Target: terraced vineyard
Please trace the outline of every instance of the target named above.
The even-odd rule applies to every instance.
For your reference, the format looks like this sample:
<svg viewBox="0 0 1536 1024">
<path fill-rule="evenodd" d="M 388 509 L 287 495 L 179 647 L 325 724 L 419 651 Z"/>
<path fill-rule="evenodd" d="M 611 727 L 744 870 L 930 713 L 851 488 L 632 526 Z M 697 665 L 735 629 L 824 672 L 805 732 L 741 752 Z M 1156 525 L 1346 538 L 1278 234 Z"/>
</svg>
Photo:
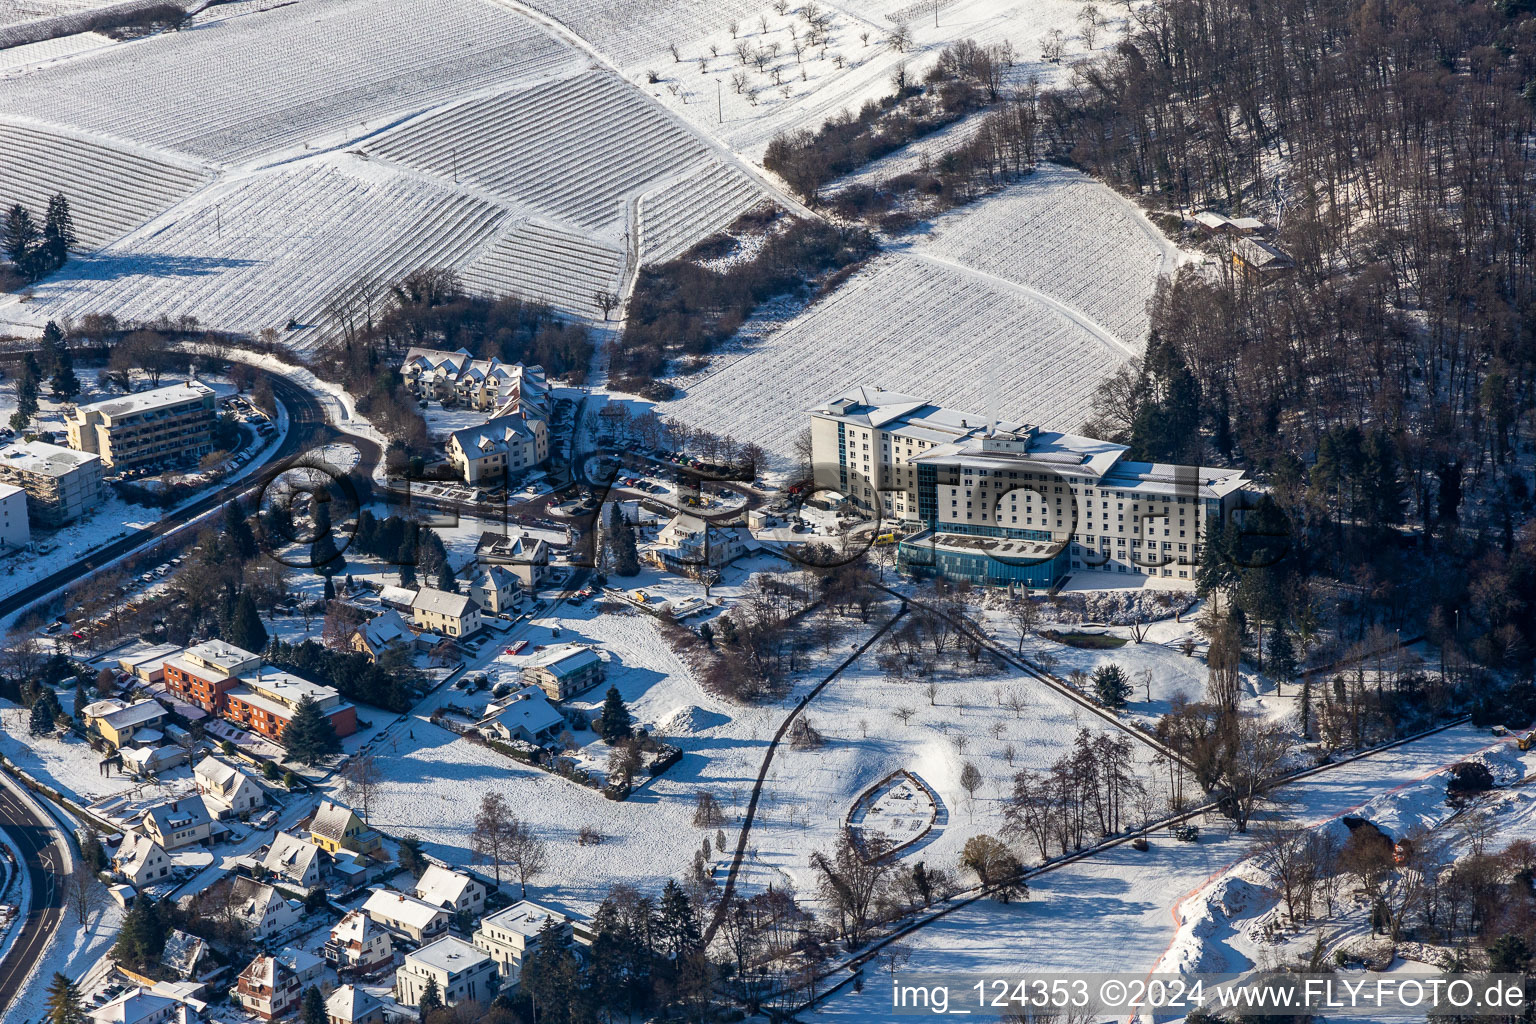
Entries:
<svg viewBox="0 0 1536 1024">
<path fill-rule="evenodd" d="M 170 154 L 157 154 L 103 140 L 94 140 L 26 122 L 0 121 L 0 204 L 7 208 L 17 202 L 25 206 L 40 220 L 52 193 L 67 195 L 80 243 L 93 248 L 115 239 L 182 199 L 211 177 L 211 172 L 190 160 Z"/>
<path fill-rule="evenodd" d="M 0 76 L 28 66 L 77 54 L 112 44 L 113 40 L 108 36 L 95 32 L 82 32 L 56 38 L 0 49 Z"/>
<path fill-rule="evenodd" d="M 560 219 L 582 228 L 615 230 L 625 219 L 624 200 L 658 181 L 678 174 L 710 154 L 706 145 L 617 75 L 594 69 L 575 76 L 460 104 L 414 121 L 366 145 L 368 153 L 487 190 L 548 217 Z"/>
<path fill-rule="evenodd" d="M 734 166 L 723 163 L 714 164 L 644 195 L 639 204 L 641 263 L 654 263 L 673 259 L 702 239 L 725 228 L 739 216 L 769 199 L 758 183 Z"/>
<path fill-rule="evenodd" d="M 1160 274 L 1173 272 L 1178 252 L 1113 191 L 1078 172 L 1047 164 L 1033 175 L 980 204 L 940 219 L 935 234 L 921 245 L 924 251 L 1041 291 L 1078 310 L 1133 348 L 1141 347 L 1147 330 L 1146 306 Z"/>
<path fill-rule="evenodd" d="M 237 162 L 294 148 L 322 136 L 354 137 L 382 127 L 386 121 L 476 89 L 578 64 L 577 52 L 556 41 L 522 14 L 482 0 L 309 0 L 285 7 L 206 23 L 194 31 L 164 34 L 79 57 L 9 83 L 0 95 L 0 109 L 167 148 L 215 161 Z"/>
<path fill-rule="evenodd" d="M 460 273 L 466 288 L 489 295 L 512 295 L 544 302 L 585 316 L 602 315 L 593 298 L 597 292 L 618 292 L 624 259 L 621 250 L 554 224 L 531 221 L 516 225 Z"/>
<path fill-rule="evenodd" d="M 768 4 L 754 0 L 641 0 L 637 2 L 615 3 L 610 0 L 531 0 L 530 6 L 554 18 L 585 39 L 606 56 L 621 66 L 652 60 L 672 61 L 666 50 L 669 45 L 697 38 L 700 34 L 722 31 L 734 20 L 744 24 L 768 10 Z"/>
<path fill-rule="evenodd" d="M 1118 366 L 1124 355 L 1057 311 L 1003 285 L 990 285 L 962 272 L 900 254 L 885 255 L 779 333 L 691 387 L 686 396 L 661 408 L 685 422 L 709 423 L 712 430 L 757 443 L 786 460 L 813 404 L 852 386 L 871 382 L 893 390 L 926 395 L 938 403 L 961 408 L 989 409 L 995 385 L 1002 415 L 1060 429 L 1078 429 L 1098 381 Z"/>
<path fill-rule="evenodd" d="M 327 299 L 364 276 L 391 281 L 420 266 L 460 266 L 492 239 L 507 214 L 500 206 L 419 179 L 356 166 L 352 159 L 337 166 L 315 162 L 304 169 L 260 174 L 205 193 L 107 250 L 71 261 L 61 273 L 39 284 L 30 309 L 37 318 L 109 310 L 126 319 L 190 315 L 215 328 L 254 332 L 267 327 L 282 329 L 291 319 L 304 326 L 320 325 Z"/>
</svg>

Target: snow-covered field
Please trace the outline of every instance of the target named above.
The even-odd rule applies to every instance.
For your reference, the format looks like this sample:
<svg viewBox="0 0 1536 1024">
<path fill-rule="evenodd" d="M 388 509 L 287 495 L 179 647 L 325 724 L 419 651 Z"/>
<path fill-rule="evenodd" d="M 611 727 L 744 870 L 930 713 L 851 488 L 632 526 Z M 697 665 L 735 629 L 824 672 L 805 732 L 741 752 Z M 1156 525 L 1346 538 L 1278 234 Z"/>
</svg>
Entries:
<svg viewBox="0 0 1536 1024">
<path fill-rule="evenodd" d="M 90 12 L 113 4 L 117 0 L 9 0 L 0 9 L 0 26 L 6 26 L 55 16 Z"/>
<path fill-rule="evenodd" d="M 73 34 L 7 48 L 0 50 L 0 76 L 20 69 L 74 55 L 114 43 L 110 37 L 96 32 L 80 32 Z"/>
<path fill-rule="evenodd" d="M 1078 430 L 1100 380 L 1142 349 L 1146 303 L 1160 274 L 1172 270 L 1178 254 L 1115 192 L 1076 173 L 1049 166 L 1001 193 L 938 218 L 930 233 L 876 259 L 831 295 L 756 346 L 742 346 L 715 358 L 708 374 L 663 408 L 685 422 L 755 442 L 780 455 L 787 454 L 812 405 L 854 386 L 870 383 L 983 414 L 993 407 L 994 391 L 1000 415 L 1057 429 Z"/>
<path fill-rule="evenodd" d="M 1151 849 L 1141 853 L 1126 845 L 1031 879 L 1029 899 L 1008 906 L 984 900 L 947 916 L 902 940 L 914 954 L 905 969 L 914 973 L 1021 972 L 1047 970 L 1135 972 L 1174 968 L 1188 939 L 1182 923 L 1190 919 L 1200 894 L 1213 892 L 1217 882 L 1254 852 L 1252 835 L 1229 835 L 1216 822 L 1204 828 L 1198 844 L 1179 843 L 1166 833 L 1153 834 Z M 1481 729 L 1459 727 L 1323 773 L 1286 787 L 1280 809 L 1289 819 L 1316 824 L 1359 809 L 1391 791 L 1411 789 L 1427 777 L 1489 746 L 1490 737 Z M 860 994 L 847 987 L 818 1010 L 819 1019 L 874 1022 L 890 1020 L 888 986 L 870 982 Z M 1231 935 L 1230 925 L 1205 930 L 1219 943 Z M 1440 797 L 1443 802 L 1443 784 L 1431 783 Z"/>
</svg>

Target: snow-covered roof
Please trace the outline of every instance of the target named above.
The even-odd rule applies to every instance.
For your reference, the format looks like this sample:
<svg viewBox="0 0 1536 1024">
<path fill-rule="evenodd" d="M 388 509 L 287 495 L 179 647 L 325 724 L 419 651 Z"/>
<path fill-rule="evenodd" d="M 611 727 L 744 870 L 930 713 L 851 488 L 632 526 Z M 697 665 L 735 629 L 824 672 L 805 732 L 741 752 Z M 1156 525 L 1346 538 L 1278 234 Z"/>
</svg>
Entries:
<svg viewBox="0 0 1536 1024">
<path fill-rule="evenodd" d="M 237 877 L 232 888 L 230 900 L 230 907 L 232 915 L 252 923 L 259 923 L 265 920 L 273 904 L 284 902 L 283 898 L 273 887 L 246 877 Z"/>
<path fill-rule="evenodd" d="M 275 990 L 279 982 L 279 975 L 292 972 L 290 968 L 271 955 L 262 954 L 258 956 L 240 973 L 239 980 L 251 988 L 264 988 L 268 990 Z"/>
<path fill-rule="evenodd" d="M 1248 265 L 1259 268 L 1279 268 L 1292 266 L 1292 260 L 1288 255 L 1278 248 L 1264 241 L 1249 237 L 1245 237 L 1238 240 L 1233 247 L 1234 254 L 1238 256 Z"/>
<path fill-rule="evenodd" d="M 590 646 L 572 643 L 547 647 L 531 656 L 524 664 L 523 668 L 538 668 L 544 670 L 557 677 L 573 674 L 601 660 L 600 656 Z"/>
<path fill-rule="evenodd" d="M 116 418 L 160 409 L 202 399 L 214 395 L 213 389 L 194 379 L 186 382 L 179 382 L 124 396 L 113 397 L 96 402 L 77 406 L 76 415 L 98 412 L 105 417 Z"/>
<path fill-rule="evenodd" d="M 531 735 L 538 735 L 549 730 L 564 727 L 564 720 L 557 710 L 550 704 L 544 691 L 535 686 L 527 686 L 517 691 L 508 698 L 508 704 L 490 716 L 484 724 L 499 723 L 514 733 L 521 727 Z"/>
<path fill-rule="evenodd" d="M 489 960 L 488 956 L 468 942 L 454 936 L 444 936 L 406 956 L 407 960 L 451 974 L 456 974 Z"/>
<path fill-rule="evenodd" d="M 413 604 L 417 591 L 413 589 L 395 586 L 387 585 L 380 588 L 379 597 L 382 604 L 409 607 Z"/>
<path fill-rule="evenodd" d="M 101 716 L 101 720 L 116 730 L 122 729 L 158 720 L 167 716 L 165 709 L 154 699 L 145 699 Z"/>
<path fill-rule="evenodd" d="M 482 925 L 493 925 L 504 930 L 531 938 L 535 936 L 550 919 L 562 922 L 569 920 L 568 916 L 528 900 L 522 900 L 509 907 L 487 916 L 482 921 Z"/>
<path fill-rule="evenodd" d="M 309 831 L 337 842 L 345 838 L 346 830 L 356 816 L 352 809 L 330 800 L 323 800 L 315 813 L 309 825 Z"/>
<path fill-rule="evenodd" d="M 313 970 L 323 966 L 325 960 L 316 954 L 291 946 L 286 946 L 278 953 L 276 958 L 278 962 L 287 967 L 299 976 L 303 977 Z"/>
<path fill-rule="evenodd" d="M 375 936 L 381 933 L 381 928 L 363 910 L 355 909 L 346 913 L 331 930 L 330 937 L 337 942 L 365 945 Z"/>
<path fill-rule="evenodd" d="M 392 608 L 361 625 L 359 629 L 370 649 L 376 650 L 384 648 L 392 644 L 411 640 L 414 635 L 401 615 Z"/>
<path fill-rule="evenodd" d="M 130 831 L 125 834 L 113 858 L 118 871 L 129 876 L 135 875 L 156 852 L 164 857 L 164 850 L 150 837 Z"/>
<path fill-rule="evenodd" d="M 106 698 L 86 705 L 81 712 L 82 716 L 88 720 L 100 718 L 128 707 L 127 702 L 116 698 Z"/>
<path fill-rule="evenodd" d="M 40 441 L 21 441 L 0 450 L 0 464 L 25 474 L 50 477 L 62 477 L 72 473 L 89 463 L 100 463 L 101 457 L 94 453 L 84 452 Z"/>
<path fill-rule="evenodd" d="M 432 863 L 417 881 L 415 888 L 416 896 L 426 902 L 447 907 L 456 907 L 459 900 L 470 886 L 476 884 L 474 879 L 466 873 L 455 871 Z"/>
<path fill-rule="evenodd" d="M 148 818 L 153 820 L 159 832 L 164 835 L 173 831 L 205 823 L 211 823 L 212 818 L 201 796 L 191 795 L 157 805 L 146 812 Z"/>
<path fill-rule="evenodd" d="M 318 856 L 320 850 L 311 843 L 284 831 L 277 831 L 261 864 L 266 870 L 296 881 L 302 879 Z"/>
<path fill-rule="evenodd" d="M 511 444 L 531 441 L 535 435 L 526 417 L 520 412 L 492 418 L 484 424 L 455 431 L 450 435 L 453 442 L 471 458 L 508 451 Z"/>
<path fill-rule="evenodd" d="M 500 591 L 510 589 L 515 589 L 518 585 L 517 577 L 504 567 L 500 565 L 489 565 L 478 582 L 488 590 Z"/>
<path fill-rule="evenodd" d="M 235 767 L 215 757 L 211 754 L 206 754 L 194 767 L 194 775 L 205 782 L 212 788 L 222 792 L 229 792 L 243 776 Z"/>
<path fill-rule="evenodd" d="M 465 594 L 456 594 L 432 588 L 424 588 L 418 592 L 412 605 L 413 609 L 418 609 L 445 616 L 462 617 L 469 613 L 472 606 L 471 598 Z"/>
<path fill-rule="evenodd" d="M 195 976 L 198 964 L 206 953 L 205 941 L 201 938 L 178 929 L 173 929 L 167 937 L 162 950 L 161 959 L 162 965 L 179 975 L 188 978 Z"/>
<path fill-rule="evenodd" d="M 193 664 L 220 670 L 227 674 L 231 673 L 244 664 L 258 658 L 258 655 L 221 640 L 210 639 L 187 648 L 182 657 L 191 660 Z"/>
<path fill-rule="evenodd" d="M 177 1000 L 153 993 L 143 986 L 134 986 L 112 1000 L 89 1012 L 89 1018 L 98 1024 L 135 1024 L 163 1019 L 167 1012 L 177 1005 Z"/>
<path fill-rule="evenodd" d="M 379 999 L 353 984 L 339 986 L 326 1000 L 325 1007 L 327 1018 L 349 1024 L 362 1019 L 382 1005 Z"/>
<path fill-rule="evenodd" d="M 1202 210 L 1194 215 L 1193 220 L 1202 227 L 1213 230 L 1228 226 L 1233 222 L 1226 216 L 1211 210 Z"/>
<path fill-rule="evenodd" d="M 409 895 L 388 890 L 379 889 L 373 891 L 361 908 L 370 915 L 382 920 L 399 922 L 411 928 L 425 929 L 444 912 L 441 907 L 423 901 Z"/>
</svg>

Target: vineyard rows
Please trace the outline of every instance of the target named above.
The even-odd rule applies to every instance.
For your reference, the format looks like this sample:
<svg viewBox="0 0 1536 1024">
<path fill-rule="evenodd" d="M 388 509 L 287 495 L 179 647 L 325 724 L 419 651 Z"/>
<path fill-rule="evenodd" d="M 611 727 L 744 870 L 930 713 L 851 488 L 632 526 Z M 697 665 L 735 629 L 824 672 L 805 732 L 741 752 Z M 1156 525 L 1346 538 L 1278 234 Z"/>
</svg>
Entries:
<svg viewBox="0 0 1536 1024">
<path fill-rule="evenodd" d="M 242 161 L 291 149 L 326 135 L 356 136 L 380 128 L 385 120 L 476 89 L 576 65 L 577 54 L 516 12 L 482 0 L 307 0 L 282 8 L 209 22 L 189 32 L 166 33 L 45 68 L 7 85 L 0 97 L 0 109 L 152 144 L 215 161 Z"/>
<path fill-rule="evenodd" d="M 940 218 L 933 235 L 920 244 L 924 251 L 1043 292 L 1081 312 L 1136 350 L 1141 348 L 1147 329 L 1146 305 L 1161 274 L 1173 272 L 1178 251 L 1156 233 L 1126 201 L 1105 186 L 1080 173 L 1044 163 L 1036 173 L 983 202 Z"/>
<path fill-rule="evenodd" d="M 305 169 L 262 173 L 204 193 L 121 242 L 95 254 L 72 260 L 63 271 L 39 284 L 30 309 L 36 318 L 107 310 L 130 320 L 191 315 L 212 328 L 254 332 L 269 327 L 281 330 L 291 319 L 306 327 L 322 327 L 327 300 L 365 277 L 391 281 L 420 266 L 460 266 L 495 235 L 507 213 L 502 207 L 420 179 L 368 169 L 353 174 L 352 160 L 336 165 L 314 163 Z"/>
<path fill-rule="evenodd" d="M 460 274 L 468 289 L 488 295 L 513 295 L 542 302 L 589 317 L 602 315 L 593 297 L 599 292 L 618 292 L 624 256 L 619 249 L 558 226 L 539 222 L 523 222 L 501 237 Z"/>
<path fill-rule="evenodd" d="M 613 231 L 624 219 L 624 199 L 660 180 L 674 176 L 710 153 L 705 143 L 615 74 L 594 69 L 576 76 L 465 103 L 424 117 L 388 133 L 364 147 L 369 153 L 483 189 L 551 217 L 588 229 Z"/>
<path fill-rule="evenodd" d="M 767 196 L 758 183 L 732 165 L 718 162 L 642 196 L 639 205 L 640 229 L 640 260 L 643 265 L 673 259 L 702 239 L 723 230 L 742 214 L 765 201 Z"/>
<path fill-rule="evenodd" d="M 561 22 L 618 65 L 625 66 L 647 62 L 672 61 L 667 47 L 697 38 L 701 33 L 725 31 L 733 20 L 744 23 L 769 10 L 768 0 L 640 0 L 618 4 L 610 0 L 527 0 L 528 5 Z"/>
<path fill-rule="evenodd" d="M 81 53 L 112 44 L 112 38 L 97 32 L 82 32 L 30 43 L 0 49 L 0 75 L 5 75 L 36 64 Z"/>
<path fill-rule="evenodd" d="M 94 247 L 114 240 L 183 198 L 212 176 L 209 172 L 182 158 L 152 156 L 105 140 L 95 142 L 32 124 L 0 121 L 0 205 L 23 204 L 40 221 L 51 194 L 67 194 L 78 238 L 83 245 Z"/>
<path fill-rule="evenodd" d="M 1089 332 L 1055 310 L 1002 285 L 989 286 L 962 272 L 895 254 L 881 257 L 833 294 L 756 348 L 701 381 L 661 411 L 689 423 L 707 423 L 716 432 L 755 442 L 787 459 L 812 404 L 851 387 L 867 383 L 930 397 L 938 403 L 985 412 L 992 404 L 994 388 L 1001 415 L 1058 429 L 1078 429 L 1098 382 L 1121 363 L 1121 356 Z"/>
<path fill-rule="evenodd" d="M 160 0 L 7 0 L 0 7 L 0 47 L 28 44 L 52 37 L 79 32 L 88 25 L 92 16 L 108 8 L 130 9 L 147 7 Z"/>
</svg>

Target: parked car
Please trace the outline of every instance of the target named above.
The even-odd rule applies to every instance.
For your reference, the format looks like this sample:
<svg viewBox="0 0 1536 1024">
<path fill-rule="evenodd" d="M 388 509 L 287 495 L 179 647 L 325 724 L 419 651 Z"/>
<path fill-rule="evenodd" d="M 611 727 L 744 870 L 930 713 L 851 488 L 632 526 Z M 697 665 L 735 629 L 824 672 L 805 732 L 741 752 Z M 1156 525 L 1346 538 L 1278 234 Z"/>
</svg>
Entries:
<svg viewBox="0 0 1536 1024">
<path fill-rule="evenodd" d="M 1199 827 L 1191 824 L 1184 825 L 1176 826 L 1173 830 L 1173 834 L 1174 838 L 1182 842 L 1197 842 L 1199 839 Z"/>
</svg>

